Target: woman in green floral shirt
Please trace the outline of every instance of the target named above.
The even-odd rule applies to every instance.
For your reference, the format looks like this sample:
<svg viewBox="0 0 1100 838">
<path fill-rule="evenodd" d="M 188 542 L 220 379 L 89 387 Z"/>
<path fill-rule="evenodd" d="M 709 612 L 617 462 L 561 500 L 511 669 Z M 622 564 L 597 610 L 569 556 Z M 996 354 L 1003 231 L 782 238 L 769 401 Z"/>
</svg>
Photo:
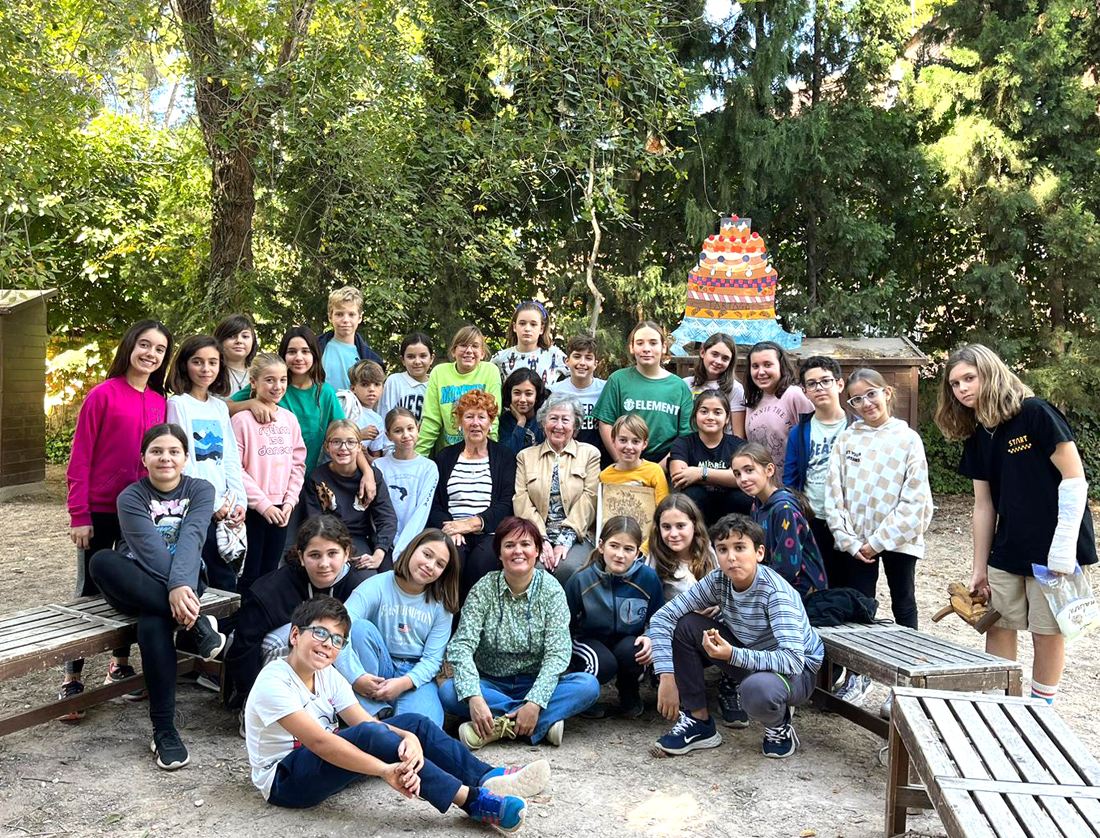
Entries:
<svg viewBox="0 0 1100 838">
<path fill-rule="evenodd" d="M 537 566 L 543 539 L 535 523 L 510 515 L 497 526 L 493 547 L 502 564 L 502 570 L 488 573 L 473 586 L 462 608 L 459 626 L 446 653 L 455 675 L 440 686 L 440 698 L 445 711 L 470 720 L 460 725 L 459 738 L 472 750 L 503 737 L 529 736 L 532 744 L 545 740 L 560 746 L 566 719 L 592 706 L 599 696 L 599 681 L 587 673 L 565 674 L 570 658 L 569 610 L 563 589 L 553 576 Z"/>
</svg>

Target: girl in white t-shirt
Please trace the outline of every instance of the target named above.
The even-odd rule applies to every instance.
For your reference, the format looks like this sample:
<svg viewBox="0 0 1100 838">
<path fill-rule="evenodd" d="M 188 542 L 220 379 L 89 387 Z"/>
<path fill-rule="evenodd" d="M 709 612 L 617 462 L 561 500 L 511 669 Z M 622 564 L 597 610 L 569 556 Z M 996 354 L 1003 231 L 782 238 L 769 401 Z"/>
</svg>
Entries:
<svg viewBox="0 0 1100 838">
<path fill-rule="evenodd" d="M 741 382 L 737 381 L 734 374 L 737 360 L 736 342 L 726 333 L 714 333 L 703 343 L 692 375 L 683 378 L 695 397 L 707 389 L 715 389 L 727 400 L 730 417 L 730 427 L 733 434 L 745 438 L 745 390 Z"/>
</svg>

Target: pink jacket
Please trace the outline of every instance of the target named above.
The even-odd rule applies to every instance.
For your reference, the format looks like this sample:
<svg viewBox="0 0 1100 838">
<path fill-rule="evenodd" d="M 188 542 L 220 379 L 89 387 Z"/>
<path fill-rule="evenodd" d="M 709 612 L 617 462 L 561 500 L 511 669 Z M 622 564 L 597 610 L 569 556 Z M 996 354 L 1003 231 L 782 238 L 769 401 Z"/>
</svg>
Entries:
<svg viewBox="0 0 1100 838">
<path fill-rule="evenodd" d="M 80 409 L 67 473 L 68 491 L 68 507 L 72 527 L 91 525 L 91 512 L 117 514 L 117 498 L 123 489 L 145 476 L 146 472 L 141 460 L 141 440 L 147 430 L 155 425 L 166 421 L 166 401 L 164 396 L 148 388 L 143 391 L 136 390 L 122 377 L 108 379 L 97 385 L 88 393 Z"/>
<path fill-rule="evenodd" d="M 259 424 L 249 410 L 243 410 L 232 417 L 231 421 L 239 450 L 242 469 L 242 479 L 249 506 L 261 514 L 272 505 L 297 505 L 305 476 L 306 448 L 297 418 L 288 410 L 278 406 L 276 418 L 271 423 Z"/>
</svg>

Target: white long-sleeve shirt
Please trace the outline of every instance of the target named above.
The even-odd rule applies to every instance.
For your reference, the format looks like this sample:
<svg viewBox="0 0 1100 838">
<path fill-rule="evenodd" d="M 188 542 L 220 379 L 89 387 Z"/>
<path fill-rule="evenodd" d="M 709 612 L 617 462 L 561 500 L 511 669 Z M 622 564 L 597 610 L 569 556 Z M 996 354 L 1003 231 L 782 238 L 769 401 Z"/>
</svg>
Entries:
<svg viewBox="0 0 1100 838">
<path fill-rule="evenodd" d="M 838 435 L 830 456 L 826 495 L 826 518 L 838 549 L 854 556 L 865 543 L 876 552 L 893 551 L 922 558 L 925 550 L 924 535 L 932 519 L 933 503 L 924 448 L 920 436 L 900 419 L 892 418 L 876 429 L 859 420 Z"/>
</svg>

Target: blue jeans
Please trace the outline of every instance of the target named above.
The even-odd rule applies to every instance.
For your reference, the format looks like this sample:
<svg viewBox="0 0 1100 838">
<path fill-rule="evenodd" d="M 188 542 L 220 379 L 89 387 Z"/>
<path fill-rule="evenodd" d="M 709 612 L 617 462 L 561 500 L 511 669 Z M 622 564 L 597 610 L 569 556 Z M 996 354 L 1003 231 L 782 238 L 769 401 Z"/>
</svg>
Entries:
<svg viewBox="0 0 1100 838">
<path fill-rule="evenodd" d="M 541 711 L 535 728 L 530 738 L 533 745 L 542 740 L 553 723 L 576 715 L 594 704 L 599 697 L 600 685 L 595 677 L 586 673 L 570 673 L 561 676 L 546 708 Z M 508 677 L 491 678 L 483 677 L 480 681 L 481 693 L 494 717 L 501 716 L 518 709 L 526 703 L 526 697 L 536 677 L 528 674 Z M 453 679 L 448 679 L 439 687 L 439 696 L 445 711 L 465 719 L 470 719 L 468 703 L 458 699 Z"/>
<path fill-rule="evenodd" d="M 367 673 L 388 679 L 404 676 L 416 665 L 417 661 L 393 660 L 380 631 L 370 620 L 362 619 L 354 621 L 350 634 L 351 641 L 345 653 L 337 659 L 337 669 L 350 681 L 359 671 L 352 659 L 357 657 L 362 669 Z M 377 701 L 358 694 L 356 696 L 363 708 L 373 715 L 385 708 L 392 708 L 396 714 L 414 713 L 425 716 L 439 726 L 443 724 L 444 715 L 436 684 L 433 678 L 421 686 L 405 692 L 392 703 Z"/>
<path fill-rule="evenodd" d="M 462 785 L 475 787 L 492 767 L 473 756 L 466 747 L 446 734 L 436 725 L 422 716 L 407 714 L 393 717 L 388 724 L 415 734 L 421 743 L 425 759 L 419 774 L 421 781 L 420 796 L 442 813 L 447 811 Z M 319 804 L 363 775 L 328 763 L 303 746 L 293 750 L 279 762 L 268 800 L 272 804 L 289 808 L 308 808 Z M 403 738 L 380 722 L 363 722 L 335 734 L 349 741 L 361 750 L 389 764 L 399 761 L 398 748 Z"/>
</svg>

